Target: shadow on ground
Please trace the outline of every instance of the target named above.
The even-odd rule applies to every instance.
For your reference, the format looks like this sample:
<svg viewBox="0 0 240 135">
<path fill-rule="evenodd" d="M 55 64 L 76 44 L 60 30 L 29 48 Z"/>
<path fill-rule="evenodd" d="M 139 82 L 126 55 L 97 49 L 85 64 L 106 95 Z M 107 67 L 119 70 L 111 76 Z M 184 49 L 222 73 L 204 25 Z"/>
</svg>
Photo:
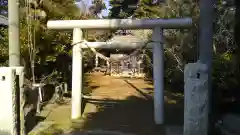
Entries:
<svg viewBox="0 0 240 135">
<path fill-rule="evenodd" d="M 88 99 L 84 99 L 83 104 L 86 105 L 85 112 L 80 120 L 74 121 L 70 126 L 70 131 L 63 135 L 127 135 L 131 134 L 138 135 L 164 135 L 164 126 L 155 124 L 154 119 L 153 89 L 149 87 L 140 89 L 136 86 L 137 84 L 125 80 L 126 84 L 123 85 L 128 85 L 133 88 L 139 96 L 129 96 L 125 99 L 119 100 L 109 98 L 95 99 L 93 97 Z M 165 93 L 165 125 L 183 125 L 183 96 L 177 93 L 173 93 L 167 90 Z M 99 86 L 90 80 L 85 82 L 85 86 L 90 89 L 85 89 L 85 95 L 90 94 L 98 88 Z M 57 126 L 56 134 L 61 134 L 63 131 L 60 132 L 59 128 Z M 70 113 L 70 107 L 66 107 L 69 109 L 66 113 Z M 67 120 L 60 120 L 65 122 Z M 54 134 L 52 131 L 50 134 Z M 65 131 L 67 130 L 63 129 L 65 133 Z"/>
<path fill-rule="evenodd" d="M 144 94 L 136 87 L 132 84 L 128 82 L 129 86 L 130 85 L 140 93 L 144 95 L 143 97 L 130 96 L 123 100 L 119 100 L 105 99 L 101 100 L 91 99 L 84 101 L 90 104 L 94 104 L 97 108 L 97 111 L 86 114 L 81 122 L 77 122 L 72 125 L 73 130 L 70 134 L 74 135 L 86 131 L 92 131 L 90 135 L 118 135 L 121 133 L 129 133 L 137 135 L 164 135 L 163 126 L 157 126 L 154 122 L 154 118 L 153 114 L 154 109 L 152 96 Z M 183 99 L 178 96 L 170 94 L 166 92 L 165 107 L 165 125 L 174 125 L 174 126 L 183 124 Z M 152 90 L 149 88 L 145 88 L 149 91 Z M 171 102 L 168 100 L 173 100 L 176 102 Z"/>
<path fill-rule="evenodd" d="M 88 113 L 85 117 L 83 123 L 77 123 L 73 124 L 73 128 L 78 131 L 79 130 L 108 131 L 117 131 L 123 133 L 132 133 L 140 135 L 153 135 L 162 133 L 163 131 L 162 129 L 154 124 L 152 112 L 153 108 L 152 101 L 132 96 L 130 97 L 129 97 L 125 100 L 113 100 L 109 99 L 99 100 L 90 100 L 86 102 L 90 102 L 96 106 L 97 106 L 97 112 Z M 102 134 L 104 133 L 103 131 Z"/>
</svg>

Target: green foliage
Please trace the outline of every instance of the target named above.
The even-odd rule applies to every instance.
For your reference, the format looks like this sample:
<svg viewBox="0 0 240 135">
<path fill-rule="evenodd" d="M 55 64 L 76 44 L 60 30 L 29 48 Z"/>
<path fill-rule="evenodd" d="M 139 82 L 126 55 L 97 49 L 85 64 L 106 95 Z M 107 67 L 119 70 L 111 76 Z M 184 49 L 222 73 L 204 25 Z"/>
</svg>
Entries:
<svg viewBox="0 0 240 135">
<path fill-rule="evenodd" d="M 240 82 L 239 81 L 240 78 L 239 65 L 240 67 L 238 58 L 239 54 L 238 48 L 235 43 L 234 38 L 234 28 L 235 20 L 234 15 L 235 11 L 233 8 L 227 7 L 222 6 L 224 5 L 218 4 L 216 7 L 216 13 L 217 17 L 215 21 L 215 29 L 214 42 L 213 46 L 214 50 L 213 68 L 213 72 L 212 76 L 213 76 L 214 87 L 221 96 L 220 99 L 223 100 L 226 95 L 230 95 L 231 96 L 227 98 L 233 98 L 236 100 L 239 90 L 238 90 Z M 229 94 L 226 94 L 226 90 Z"/>
<path fill-rule="evenodd" d="M 194 62 L 198 61 L 198 51 L 199 47 L 198 40 L 199 36 L 198 34 L 199 30 L 198 26 L 199 18 L 199 0 L 178 0 L 180 1 L 172 0 L 166 0 L 166 3 L 162 4 L 151 4 L 151 0 L 140 0 L 139 3 L 135 3 L 135 8 L 128 9 L 124 4 L 133 2 L 135 0 L 111 0 L 111 7 L 110 17 L 115 18 L 126 18 L 132 16 L 135 18 L 141 18 L 145 19 L 150 18 L 168 18 L 191 17 L 193 20 L 193 25 L 191 29 L 185 30 L 165 30 L 165 79 L 168 83 L 178 87 L 178 90 L 180 85 L 183 86 L 183 71 L 185 63 Z M 236 96 L 239 86 L 240 74 L 239 69 L 240 65 L 239 58 L 239 47 L 235 43 L 234 36 L 234 28 L 235 30 L 235 39 L 240 34 L 236 35 L 240 30 L 234 27 L 236 22 L 235 9 L 231 7 L 229 7 L 222 5 L 222 2 L 218 2 L 214 7 L 215 11 L 214 28 L 214 40 L 213 45 L 214 51 L 213 66 L 213 70 L 212 74 L 213 78 L 213 88 L 217 90 L 219 94 L 224 92 L 222 91 L 227 91 L 231 93 L 232 96 Z M 152 73 L 152 65 L 150 64 L 152 60 L 151 56 L 152 54 L 150 50 L 146 51 L 147 60 L 145 62 L 148 67 L 145 71 L 150 74 L 150 78 Z M 217 97 L 222 100 L 223 98 Z"/>
<path fill-rule="evenodd" d="M 200 14 L 198 0 L 166 0 L 166 3 L 162 4 L 152 4 L 150 0 L 110 0 L 110 6 L 111 6 L 109 18 L 127 18 L 133 15 L 133 18 L 166 18 L 191 17 L 193 20 L 193 27 L 187 30 L 165 30 L 165 64 L 166 68 L 165 75 L 167 81 L 172 84 L 174 82 L 178 83 L 183 81 L 183 76 L 182 71 L 186 63 L 198 61 L 198 51 L 199 47 L 198 42 L 198 30 L 199 12 Z M 42 69 L 43 66 L 48 65 L 47 70 L 54 71 L 58 68 L 58 72 L 62 72 L 66 69 L 72 69 L 63 65 L 71 65 L 71 53 L 71 44 L 72 32 L 64 31 L 48 30 L 46 26 L 46 21 L 54 19 L 88 19 L 97 18 L 97 14 L 106 7 L 102 0 L 94 0 L 93 3 L 94 4 L 92 12 L 88 14 L 82 13 L 75 5 L 73 0 L 52 0 L 50 1 L 44 1 L 36 5 L 36 10 L 46 12 L 46 18 L 39 18 L 36 20 L 32 20 L 32 26 L 35 30 L 35 51 L 36 54 L 35 63 L 41 67 L 36 67 L 36 69 Z M 240 82 L 239 63 L 239 50 L 234 41 L 234 26 L 236 17 L 234 17 L 235 10 L 217 3 L 215 6 L 214 35 L 214 42 L 213 46 L 214 50 L 213 69 L 213 82 L 216 89 L 234 89 L 239 87 Z M 21 53 L 26 69 L 30 69 L 29 51 L 27 23 L 26 20 L 26 11 L 22 2 L 21 5 Z M 84 30 L 84 38 L 90 41 L 105 41 L 112 36 L 112 30 Z M 6 65 L 8 62 L 8 36 L 7 29 L 2 27 L 0 34 L 2 37 L 0 40 L 0 61 L 1 65 Z M 84 58 L 86 66 L 87 67 L 92 64 L 93 54 L 89 51 L 84 51 Z M 151 65 L 152 58 L 150 50 L 146 50 L 146 62 L 148 66 L 147 72 L 151 75 L 152 74 Z M 149 38 L 151 34 L 136 30 L 135 32 L 145 38 Z M 40 77 L 45 71 L 41 70 L 37 70 Z M 5 10 L 7 7 L 0 7 L 0 10 Z M 62 64 L 62 59 L 66 60 Z M 48 63 L 54 63 L 52 65 Z"/>
<path fill-rule="evenodd" d="M 20 4 L 20 33 L 21 51 L 22 63 L 25 67 L 26 71 L 26 76 L 31 79 L 31 61 L 35 61 L 35 74 L 37 78 L 41 78 L 46 75 L 56 71 L 60 74 L 64 74 L 70 80 L 71 64 L 71 58 L 72 48 L 71 44 L 72 40 L 72 31 L 63 31 L 51 30 L 47 29 L 46 24 L 48 20 L 65 19 L 82 19 L 97 18 L 92 14 L 82 14 L 79 8 L 75 4 L 75 0 L 57 0 L 45 1 L 45 0 L 40 3 L 36 3 L 34 8 L 30 10 L 31 16 L 31 24 L 26 20 L 27 16 L 27 9 L 26 5 L 22 1 Z M 1 27 L 1 31 L 0 35 L 3 37 L 0 40 L 0 61 L 1 65 L 7 65 L 8 61 L 8 29 L 5 27 Z M 88 40 L 89 38 L 93 41 L 100 40 L 104 40 L 111 35 L 108 31 L 84 31 L 84 38 Z M 92 55 L 90 51 L 85 51 L 84 59 L 87 61 L 91 61 L 93 55 Z M 31 32 L 31 40 L 35 47 L 30 47 L 31 45 L 28 38 L 29 32 L 28 26 L 31 26 L 30 30 Z M 35 58 L 30 59 L 31 49 L 33 49 L 34 55 L 35 53 Z M 40 13 L 44 13 L 47 15 L 44 17 L 38 17 Z M 94 1 L 98 8 L 101 1 Z M 102 3 L 101 8 L 100 10 L 104 9 L 104 3 Z M 33 16 L 36 11 L 36 17 Z M 63 62 L 61 61 L 66 60 Z"/>
<path fill-rule="evenodd" d="M 165 45 L 166 63 L 165 61 L 167 71 L 169 70 L 170 73 L 178 71 L 182 71 L 185 63 L 191 62 L 197 60 L 196 54 L 197 42 L 196 37 L 197 39 L 197 26 L 196 24 L 199 13 L 198 3 L 195 3 L 191 1 L 186 1 L 180 2 L 182 1 L 167 0 L 165 4 L 152 4 L 152 0 L 141 0 L 138 4 L 137 8 L 135 9 L 133 14 L 132 15 L 136 18 L 148 19 L 159 18 L 167 18 L 192 17 L 195 24 L 193 27 L 187 30 L 165 30 Z M 169 74 L 165 74 L 169 77 L 173 77 L 167 75 Z"/>
<path fill-rule="evenodd" d="M 138 0 L 110 0 L 109 2 L 111 7 L 113 8 L 110 9 L 110 13 L 109 17 L 112 18 L 126 18 L 130 16 L 135 12 L 133 11 L 137 8 L 133 7 L 131 9 L 131 6 L 136 6 L 138 2 Z"/>
</svg>

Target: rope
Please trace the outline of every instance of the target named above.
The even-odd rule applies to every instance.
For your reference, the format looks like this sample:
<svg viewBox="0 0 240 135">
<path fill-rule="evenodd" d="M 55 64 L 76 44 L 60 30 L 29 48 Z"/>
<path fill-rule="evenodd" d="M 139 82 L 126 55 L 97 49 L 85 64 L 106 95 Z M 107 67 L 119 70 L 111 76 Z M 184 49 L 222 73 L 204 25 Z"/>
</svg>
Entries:
<svg viewBox="0 0 240 135">
<path fill-rule="evenodd" d="M 33 17 L 33 21 L 34 20 L 38 19 L 36 17 L 36 6 L 34 6 L 34 13 L 32 16 L 31 7 L 31 0 L 25 0 L 26 15 L 27 27 L 28 32 L 27 35 L 27 42 L 29 54 L 29 57 L 31 65 L 31 73 L 33 81 L 34 84 L 35 82 L 35 75 L 34 71 L 35 65 L 35 55 L 36 57 L 35 50 L 35 37 L 36 29 L 34 26 L 32 29 L 32 18 L 30 17 Z"/>
<path fill-rule="evenodd" d="M 99 52 L 96 51 L 96 49 L 89 46 L 87 41 L 85 40 L 78 42 L 71 45 L 75 45 L 79 43 L 84 43 L 84 45 L 85 45 L 93 52 L 101 58 L 113 64 L 114 63 L 118 63 L 125 60 L 130 59 L 132 59 L 130 58 L 139 54 L 139 53 L 145 49 L 146 49 L 146 46 L 150 43 L 155 42 L 157 41 L 149 41 L 145 43 L 141 46 L 133 51 L 132 53 L 128 55 L 117 59 L 111 58 L 105 56 Z M 183 64 L 182 64 L 180 59 L 176 56 L 177 55 L 173 53 L 171 49 L 164 49 L 168 52 L 172 54 L 178 64 L 178 68 L 182 73 L 183 71 Z M 151 67 L 153 67 L 153 64 L 150 62 L 149 62 Z M 163 43 L 164 42 L 160 43 L 163 44 Z M 146 56 L 145 54 L 144 56 Z"/>
<path fill-rule="evenodd" d="M 28 30 L 27 37 L 27 42 L 29 54 L 29 58 L 31 62 L 32 56 L 31 51 L 32 53 L 31 47 L 32 49 L 31 44 L 31 33 L 30 35 L 31 31 L 31 22 L 30 15 L 31 17 L 30 8 L 30 4 L 29 6 L 30 1 L 29 0 L 25 0 L 26 15 L 27 27 L 27 32 Z"/>
<path fill-rule="evenodd" d="M 31 60 L 32 64 L 31 68 L 32 66 L 32 73 L 33 83 L 35 83 L 35 62 L 36 54 L 35 49 L 36 51 L 35 47 L 36 49 L 36 26 L 34 26 L 33 29 L 33 44 L 32 48 L 33 46 L 32 51 L 32 62 Z M 36 7 L 35 5 L 34 12 L 34 20 L 36 24 L 37 16 L 36 9 L 37 11 Z"/>
<path fill-rule="evenodd" d="M 135 56 L 141 52 L 144 52 L 141 50 L 144 50 L 149 43 L 153 42 L 154 41 L 149 41 L 144 43 L 143 45 L 136 49 L 130 54 L 126 56 L 121 57 L 121 58 L 116 59 L 109 57 L 111 58 L 104 56 L 106 55 L 101 54 L 100 52 L 96 51 L 96 49 L 89 46 L 89 44 L 86 40 L 82 40 L 82 41 L 71 44 L 73 45 L 82 44 L 86 45 L 88 49 L 89 49 L 96 55 L 100 58 L 108 62 L 109 63 L 108 65 L 108 69 L 110 65 L 117 64 L 117 73 L 120 70 L 119 67 L 118 68 L 120 62 L 122 61 L 129 60 L 130 58 L 130 61 L 131 61 L 131 59 L 134 56 Z M 153 67 L 152 64 L 151 62 L 151 67 Z M 131 62 L 129 63 L 133 63 Z"/>
<path fill-rule="evenodd" d="M 139 53 L 144 49 L 145 49 L 148 44 L 156 41 L 149 41 L 143 44 L 143 45 L 136 49 L 130 54 L 126 56 L 116 59 L 107 57 L 101 53 L 97 51 L 96 50 L 96 49 L 89 46 L 87 41 L 85 40 L 71 44 L 74 45 L 81 43 L 85 43 L 83 44 L 86 45 L 90 50 L 101 58 L 109 62 L 113 63 L 117 63 L 121 61 L 129 59 L 133 56 L 137 55 Z"/>
</svg>

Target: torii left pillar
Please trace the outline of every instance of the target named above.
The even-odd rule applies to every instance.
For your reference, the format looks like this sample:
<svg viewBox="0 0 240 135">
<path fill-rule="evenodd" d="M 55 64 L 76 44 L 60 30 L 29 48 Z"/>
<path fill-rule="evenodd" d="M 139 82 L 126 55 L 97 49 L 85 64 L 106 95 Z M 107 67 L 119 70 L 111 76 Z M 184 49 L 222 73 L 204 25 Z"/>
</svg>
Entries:
<svg viewBox="0 0 240 135">
<path fill-rule="evenodd" d="M 73 31 L 73 44 L 76 44 L 73 46 L 73 50 L 72 54 L 73 58 L 72 71 L 72 105 L 71 118 L 73 119 L 77 119 L 81 117 L 82 109 L 81 111 L 82 100 L 82 96 L 83 82 L 83 78 L 82 59 L 83 59 L 82 54 L 81 43 L 78 43 L 82 41 L 83 35 L 82 30 L 79 28 L 74 28 Z"/>
</svg>

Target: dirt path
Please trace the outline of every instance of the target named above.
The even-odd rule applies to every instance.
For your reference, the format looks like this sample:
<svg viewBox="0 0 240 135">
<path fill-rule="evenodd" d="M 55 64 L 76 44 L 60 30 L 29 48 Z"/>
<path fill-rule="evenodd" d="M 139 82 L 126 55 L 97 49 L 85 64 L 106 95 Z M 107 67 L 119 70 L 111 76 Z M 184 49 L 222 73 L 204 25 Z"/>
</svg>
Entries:
<svg viewBox="0 0 240 135">
<path fill-rule="evenodd" d="M 80 120 L 73 123 L 70 119 L 70 113 L 71 109 L 70 100 L 68 103 L 61 105 L 50 105 L 45 108 L 51 108 L 51 112 L 49 112 L 44 121 L 53 121 L 58 130 L 70 131 L 74 134 L 85 135 L 118 135 L 114 132 L 117 132 L 126 134 L 143 135 L 162 135 L 164 134 L 161 126 L 157 127 L 154 123 L 153 118 L 153 100 L 152 102 L 153 89 L 152 85 L 147 83 L 140 79 L 126 79 L 107 76 L 104 76 L 100 73 L 95 73 L 85 78 L 89 81 L 86 81 L 86 87 L 83 94 L 88 95 L 84 103 L 85 107 L 84 109 L 83 116 Z M 92 133 L 83 134 L 87 131 L 92 131 Z"/>
</svg>

